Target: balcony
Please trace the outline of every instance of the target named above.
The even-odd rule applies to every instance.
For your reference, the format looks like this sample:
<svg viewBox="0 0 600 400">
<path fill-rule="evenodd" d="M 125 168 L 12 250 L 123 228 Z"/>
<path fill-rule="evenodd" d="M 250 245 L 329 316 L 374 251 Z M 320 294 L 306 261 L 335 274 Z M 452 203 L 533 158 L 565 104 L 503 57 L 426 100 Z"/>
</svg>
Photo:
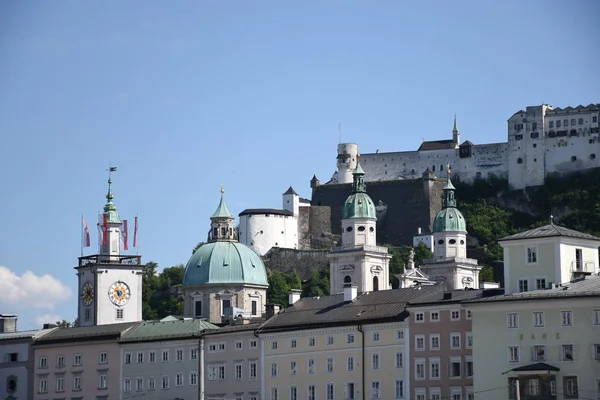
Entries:
<svg viewBox="0 0 600 400">
<path fill-rule="evenodd" d="M 571 260 L 570 272 L 575 273 L 586 274 L 590 274 L 594 273 L 595 269 L 595 262 L 592 260 L 586 260 L 588 261 L 580 260 L 573 260 L 572 262 Z"/>
<path fill-rule="evenodd" d="M 444 258 L 440 257 L 438 258 L 424 259 L 423 262 L 424 265 L 428 264 L 447 263 L 457 263 L 471 265 L 478 265 L 478 261 L 475 259 L 459 257 L 448 257 Z"/>
<path fill-rule="evenodd" d="M 79 267 L 90 265 L 103 265 L 107 264 L 116 265 L 142 265 L 141 260 L 141 256 L 137 255 L 105 255 L 98 254 L 94 255 L 79 257 Z"/>
<path fill-rule="evenodd" d="M 344 246 L 337 247 L 332 249 L 332 253 L 348 252 L 353 251 L 361 250 L 371 252 L 384 253 L 388 253 L 387 247 L 380 246 L 364 245 L 348 245 Z"/>
</svg>

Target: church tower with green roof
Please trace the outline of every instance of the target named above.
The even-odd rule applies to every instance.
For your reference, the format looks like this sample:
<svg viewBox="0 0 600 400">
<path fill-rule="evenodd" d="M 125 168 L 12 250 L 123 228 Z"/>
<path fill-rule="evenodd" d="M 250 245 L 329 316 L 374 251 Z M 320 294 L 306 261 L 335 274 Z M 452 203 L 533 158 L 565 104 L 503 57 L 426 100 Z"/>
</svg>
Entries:
<svg viewBox="0 0 600 400">
<path fill-rule="evenodd" d="M 342 293 L 346 285 L 355 285 L 358 292 L 366 292 L 389 289 L 389 261 L 391 257 L 385 247 L 377 246 L 376 235 L 377 221 L 375 205 L 373 201 L 367 193 L 364 178 L 365 174 L 359 161 L 353 175 L 352 192 L 345 202 L 342 211 L 342 225 L 341 246 L 333 249 L 328 255 L 330 262 L 330 294 Z"/>
</svg>

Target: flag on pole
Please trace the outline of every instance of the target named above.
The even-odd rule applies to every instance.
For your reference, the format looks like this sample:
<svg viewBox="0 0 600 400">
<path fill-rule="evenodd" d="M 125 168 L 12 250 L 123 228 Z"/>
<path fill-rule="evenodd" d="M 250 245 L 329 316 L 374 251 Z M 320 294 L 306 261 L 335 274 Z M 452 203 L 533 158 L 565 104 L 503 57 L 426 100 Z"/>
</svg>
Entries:
<svg viewBox="0 0 600 400">
<path fill-rule="evenodd" d="M 108 229 L 107 214 L 102 214 L 102 243 L 103 245 L 107 245 L 108 241 Z"/>
<path fill-rule="evenodd" d="M 133 247 L 138 247 L 138 217 L 137 215 L 134 219 L 134 234 L 133 243 Z"/>
<path fill-rule="evenodd" d="M 121 232 L 121 239 L 122 249 L 124 250 L 128 250 L 128 223 L 127 219 L 122 221 Z"/>
<path fill-rule="evenodd" d="M 84 217 L 82 216 L 83 233 L 82 238 L 82 247 L 90 247 L 90 234 L 88 225 Z"/>
</svg>

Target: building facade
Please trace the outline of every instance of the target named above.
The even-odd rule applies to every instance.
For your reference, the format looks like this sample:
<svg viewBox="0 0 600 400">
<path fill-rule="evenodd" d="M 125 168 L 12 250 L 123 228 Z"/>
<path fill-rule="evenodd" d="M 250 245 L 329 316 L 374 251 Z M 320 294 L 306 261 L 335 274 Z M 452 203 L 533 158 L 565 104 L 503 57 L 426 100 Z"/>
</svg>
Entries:
<svg viewBox="0 0 600 400">
<path fill-rule="evenodd" d="M 485 398 L 490 400 L 519 399 L 543 400 L 590 399 L 600 397 L 600 276 L 588 276 L 557 288 L 545 289 L 490 297 L 462 303 L 472 311 L 474 340 L 473 344 L 474 380 L 474 393 L 485 393 Z"/>
<path fill-rule="evenodd" d="M 33 398 L 41 400 L 51 398 L 86 399 L 90 398 L 100 400 L 119 399 L 121 394 L 121 355 L 118 341 L 123 334 L 136 323 L 123 323 L 118 324 L 56 329 L 36 339 L 33 345 L 33 353 L 34 357 Z"/>
<path fill-rule="evenodd" d="M 144 266 L 141 262 L 141 255 L 121 255 L 121 243 L 125 231 L 113 200 L 114 196 L 112 192 L 112 179 L 109 175 L 108 185 L 107 200 L 100 218 L 99 227 L 101 231 L 99 239 L 99 254 L 79 257 L 79 262 L 76 268 L 78 279 L 78 320 L 80 326 L 88 326 L 142 321 L 142 276 Z"/>
<path fill-rule="evenodd" d="M 600 238 L 592 235 L 575 231 L 552 223 L 547 225 L 506 237 L 499 240 L 504 252 L 504 286 L 507 293 L 528 291 L 546 288 L 576 279 L 586 275 L 596 274 L 600 272 L 598 250 L 600 243 Z"/>
<path fill-rule="evenodd" d="M 10 400 L 15 400 L 20 399 L 29 400 L 33 399 L 34 371 L 34 356 L 32 348 L 33 341 L 52 331 L 54 329 L 47 329 L 27 331 L 17 331 L 17 315 L 12 315 L 0 314 L 0 398 Z"/>
<path fill-rule="evenodd" d="M 455 121 L 451 139 L 431 141 L 424 141 L 417 151 L 362 153 L 361 160 L 369 181 L 408 179 L 417 179 L 427 169 L 443 176 L 446 163 L 453 165 L 453 175 L 463 182 L 470 182 L 478 178 L 486 178 L 493 175 L 508 179 L 510 185 L 517 189 L 543 184 L 546 177 L 553 174 L 566 174 L 587 169 L 600 167 L 600 161 L 593 146 L 600 141 L 600 104 L 591 104 L 587 106 L 567 107 L 563 109 L 546 105 L 528 107 L 513 114 L 507 121 L 507 142 L 476 145 L 468 141 L 461 143 Z M 337 168 L 330 183 L 352 183 L 352 171 L 356 168 L 358 149 L 356 144 L 344 143 L 338 145 Z"/>
<path fill-rule="evenodd" d="M 243 323 L 238 325 L 225 326 L 217 329 L 204 332 L 200 344 L 200 400 L 255 400 L 264 399 L 261 392 L 262 368 L 261 357 L 262 351 L 261 342 L 254 332 L 262 323 Z"/>
<path fill-rule="evenodd" d="M 364 181 L 364 172 L 358 162 L 353 174 L 352 193 L 347 199 L 344 205 L 342 220 L 342 246 L 333 249 L 328 255 L 330 262 L 330 294 L 343 293 L 344 285 L 352 284 L 356 285 L 359 292 L 386 290 L 391 288 L 389 281 L 389 261 L 391 257 L 386 247 L 377 246 L 376 223 L 377 219 L 375 206 L 372 200 L 366 192 L 366 187 Z"/>
<path fill-rule="evenodd" d="M 462 290 L 444 291 L 442 285 L 438 285 L 427 293 L 412 301 L 407 308 L 410 314 L 409 321 L 410 347 L 410 383 L 411 391 L 407 398 L 418 400 L 464 399 L 474 400 L 473 380 L 474 368 L 472 351 L 473 345 L 472 320 L 470 311 L 462 307 L 461 301 L 479 298 L 483 290 Z"/>
<path fill-rule="evenodd" d="M 187 263 L 185 268 L 182 287 L 184 299 L 184 316 L 191 318 L 205 318 L 214 323 L 220 323 L 229 318 L 241 315 L 248 318 L 253 317 L 261 317 L 265 311 L 268 282 L 265 266 L 259 255 L 249 247 L 237 241 L 237 236 L 234 224 L 234 217 L 228 209 L 223 196 L 224 192 L 221 188 L 221 197 L 218 207 L 211 217 L 211 226 L 207 243 L 202 244 L 194 253 Z"/>
<path fill-rule="evenodd" d="M 121 383 L 123 399 L 143 396 L 147 400 L 154 399 L 158 400 L 179 398 L 184 399 L 197 399 L 199 391 L 199 372 L 200 362 L 199 339 L 202 332 L 206 329 L 214 329 L 218 327 L 202 320 L 166 318 L 160 321 L 151 321 L 141 322 L 125 333 L 120 339 Z"/>
<path fill-rule="evenodd" d="M 261 390 L 264 399 L 314 400 L 319 399 L 402 399 L 409 394 L 410 372 L 407 367 L 408 357 L 408 324 L 406 320 L 408 313 L 405 309 L 409 300 L 428 290 L 402 289 L 357 294 L 355 286 L 347 285 L 343 294 L 312 298 L 292 299 L 292 305 L 265 322 L 256 332 L 262 343 L 262 358 L 263 379 Z"/>
</svg>

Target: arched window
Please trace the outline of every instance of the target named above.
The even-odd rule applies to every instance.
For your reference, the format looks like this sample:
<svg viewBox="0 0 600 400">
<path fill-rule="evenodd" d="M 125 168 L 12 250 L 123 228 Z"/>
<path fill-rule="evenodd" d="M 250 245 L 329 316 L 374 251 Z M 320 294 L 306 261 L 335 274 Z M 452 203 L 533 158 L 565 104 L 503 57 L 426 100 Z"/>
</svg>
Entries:
<svg viewBox="0 0 600 400">
<path fill-rule="evenodd" d="M 344 278 L 344 282 L 345 284 L 350 283 L 351 283 L 351 277 L 348 275 L 347 274 Z"/>
<path fill-rule="evenodd" d="M 378 278 L 379 277 L 375 276 L 373 278 L 373 291 L 378 291 Z"/>
</svg>

